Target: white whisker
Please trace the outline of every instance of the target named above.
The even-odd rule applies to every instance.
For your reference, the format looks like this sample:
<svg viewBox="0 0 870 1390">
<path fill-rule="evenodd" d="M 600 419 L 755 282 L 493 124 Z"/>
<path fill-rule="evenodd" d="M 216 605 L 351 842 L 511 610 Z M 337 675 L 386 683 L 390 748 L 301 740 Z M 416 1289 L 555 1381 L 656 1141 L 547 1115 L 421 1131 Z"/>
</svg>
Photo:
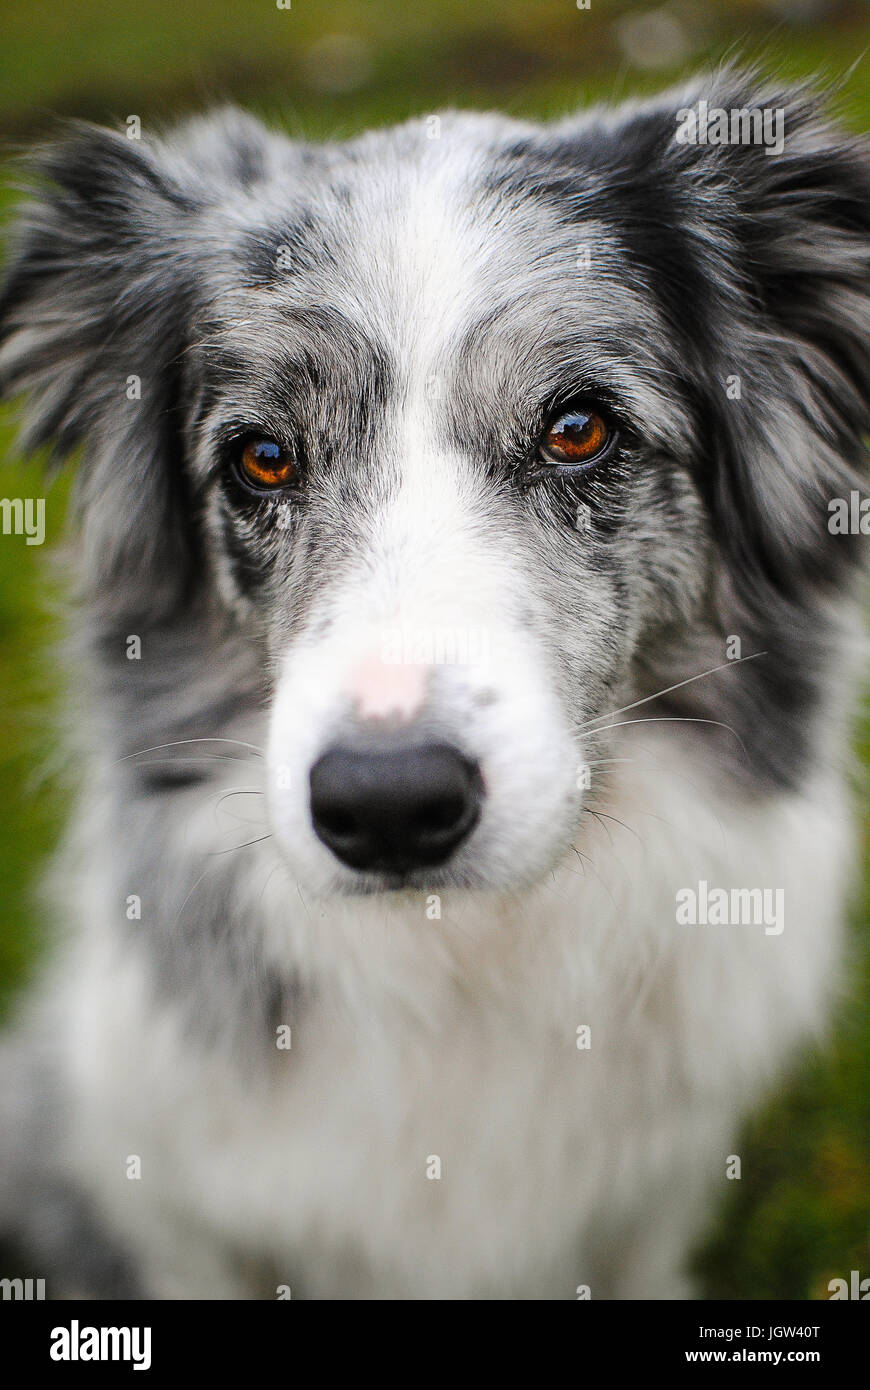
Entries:
<svg viewBox="0 0 870 1390">
<path fill-rule="evenodd" d="M 253 788 L 236 788 L 223 791 L 217 798 L 215 802 L 216 809 L 226 800 L 232 797 L 240 795 L 265 795 L 265 793 L 259 789 Z"/>
<path fill-rule="evenodd" d="M 685 717 L 649 717 L 628 721 L 619 721 L 615 724 L 605 725 L 590 731 L 593 736 L 615 728 L 631 726 L 654 722 L 658 723 L 665 722 L 695 723 L 715 726 L 726 730 L 732 734 L 740 745 L 744 753 L 748 756 L 748 752 L 743 741 L 733 727 L 721 721 L 683 716 Z"/>
<path fill-rule="evenodd" d="M 273 837 L 271 832 L 262 836 L 246 841 L 239 845 L 232 846 L 223 850 L 211 852 L 213 855 L 218 856 L 233 852 L 252 845 L 262 842 Z"/>
<path fill-rule="evenodd" d="M 205 743 L 212 743 L 216 742 L 237 745 L 253 752 L 260 757 L 264 757 L 264 750 L 258 746 L 236 739 L 214 736 L 180 740 L 151 746 L 141 749 L 115 760 L 118 763 L 138 757 L 150 752 L 160 751 L 165 749 Z"/>
<path fill-rule="evenodd" d="M 767 652 L 760 652 L 749 656 L 730 660 L 672 685 L 627 705 L 591 719 L 581 726 L 581 732 L 600 721 L 628 711 L 650 702 L 687 685 L 723 670 L 740 665 L 767 655 Z"/>
</svg>

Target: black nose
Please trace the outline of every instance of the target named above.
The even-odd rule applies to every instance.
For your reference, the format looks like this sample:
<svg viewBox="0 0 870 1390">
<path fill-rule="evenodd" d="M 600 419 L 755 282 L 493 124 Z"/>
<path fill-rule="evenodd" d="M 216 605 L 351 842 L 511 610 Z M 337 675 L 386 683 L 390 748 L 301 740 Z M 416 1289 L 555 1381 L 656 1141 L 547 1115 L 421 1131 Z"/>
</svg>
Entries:
<svg viewBox="0 0 870 1390">
<path fill-rule="evenodd" d="M 479 817 L 482 786 L 478 768 L 448 745 L 429 745 L 382 751 L 359 750 L 338 746 L 329 749 L 313 766 L 310 777 L 312 821 L 317 834 L 339 859 L 353 868 L 395 873 L 444 862 L 473 828 Z"/>
</svg>

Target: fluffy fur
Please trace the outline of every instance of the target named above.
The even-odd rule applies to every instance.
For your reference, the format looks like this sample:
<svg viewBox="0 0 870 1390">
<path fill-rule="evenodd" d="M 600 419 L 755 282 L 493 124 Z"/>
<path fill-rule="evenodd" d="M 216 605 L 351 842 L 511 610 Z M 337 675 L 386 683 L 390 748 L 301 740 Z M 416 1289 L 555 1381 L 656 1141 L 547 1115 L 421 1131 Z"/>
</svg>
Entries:
<svg viewBox="0 0 870 1390">
<path fill-rule="evenodd" d="M 296 143 L 235 111 L 212 115 L 153 142 L 84 127 L 41 156 L 41 186 L 20 219 L 0 305 L 2 387 L 30 397 L 25 446 L 79 451 L 84 789 L 54 886 L 62 940 L 4 1049 L 0 1216 L 54 1296 L 275 1297 L 475 1298 L 674 1297 L 686 1292 L 684 1258 L 724 1180 L 739 1121 L 802 1039 L 822 1029 L 838 981 L 853 844 L 847 781 L 848 723 L 859 683 L 860 538 L 830 534 L 827 502 L 862 486 L 870 388 L 870 167 L 865 146 L 828 122 L 813 96 L 728 72 L 642 105 L 595 111 L 546 127 L 462 112 L 322 147 Z M 482 767 L 486 792 L 479 825 L 444 865 L 394 879 L 342 865 L 312 830 L 309 769 L 330 743 L 355 739 L 450 743 Z M 533 449 L 549 410 L 579 397 L 601 403 L 618 429 L 618 448 L 581 475 L 537 467 Z M 712 108 L 783 107 L 785 150 L 677 143 L 677 111 L 704 97 Z M 677 924 L 675 896 L 703 879 L 712 886 L 784 889 L 785 926 Z M 358 676 L 398 634 L 415 649 L 424 695 L 393 720 L 363 716 Z M 254 432 L 294 443 L 305 483 L 292 495 L 252 496 L 231 466 L 238 439 Z M 453 660 L 419 657 L 428 633 L 453 636 Z"/>
</svg>

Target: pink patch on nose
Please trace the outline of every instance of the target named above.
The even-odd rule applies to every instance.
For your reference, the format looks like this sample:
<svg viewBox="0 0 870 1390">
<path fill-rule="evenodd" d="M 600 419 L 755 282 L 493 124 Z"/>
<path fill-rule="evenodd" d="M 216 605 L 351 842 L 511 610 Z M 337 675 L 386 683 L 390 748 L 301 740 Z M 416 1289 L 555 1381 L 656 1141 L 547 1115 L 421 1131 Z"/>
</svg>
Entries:
<svg viewBox="0 0 870 1390">
<path fill-rule="evenodd" d="M 423 705 L 426 691 L 427 668 L 416 664 L 388 664 L 373 656 L 363 660 L 352 673 L 348 693 L 355 702 L 360 719 L 380 719 L 395 718 L 408 722 L 413 719 Z"/>
</svg>

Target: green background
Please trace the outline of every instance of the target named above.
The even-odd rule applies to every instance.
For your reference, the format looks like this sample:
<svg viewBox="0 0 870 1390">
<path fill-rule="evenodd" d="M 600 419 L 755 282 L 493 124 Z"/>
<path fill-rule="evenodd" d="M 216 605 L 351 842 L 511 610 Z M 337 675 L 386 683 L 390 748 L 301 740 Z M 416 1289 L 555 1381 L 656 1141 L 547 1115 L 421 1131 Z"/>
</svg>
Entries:
<svg viewBox="0 0 870 1390">
<path fill-rule="evenodd" d="M 865 3 L 824 0 L 676 0 L 663 6 L 595 0 L 585 12 L 571 0 L 297 0 L 286 10 L 267 0 L 149 0 L 145 3 L 100 3 L 96 0 L 4 0 L 0 17 L 0 135 L 10 158 L 67 114 L 122 125 L 128 115 L 139 115 L 144 130 L 215 102 L 235 99 L 304 136 L 338 135 L 449 105 L 500 108 L 518 116 L 555 117 L 592 98 L 618 98 L 654 89 L 702 65 L 737 55 L 774 72 L 838 83 L 837 108 L 854 129 L 870 130 L 870 10 Z M 866 882 L 853 922 L 853 967 L 829 1046 L 797 1060 L 792 1081 L 750 1125 L 740 1145 L 743 1179 L 729 1184 L 714 1230 L 696 1261 L 709 1297 L 826 1298 L 828 1281 L 857 1269 L 870 1277 L 870 883 Z M 26 546 L 20 537 L 0 537 L 0 1004 L 6 1007 L 39 956 L 39 942 L 53 927 L 38 911 L 36 892 L 41 867 L 59 835 L 76 775 L 59 735 L 66 708 L 59 652 L 63 579 L 48 550 Z M 50 539 L 62 537 L 68 485 L 63 476 L 46 489 L 39 466 L 16 461 L 12 409 L 0 413 L 0 496 L 46 496 Z M 862 800 L 870 732 L 867 722 L 856 741 L 855 778 Z M 0 198 L 3 219 L 14 199 L 14 161 Z"/>
</svg>

